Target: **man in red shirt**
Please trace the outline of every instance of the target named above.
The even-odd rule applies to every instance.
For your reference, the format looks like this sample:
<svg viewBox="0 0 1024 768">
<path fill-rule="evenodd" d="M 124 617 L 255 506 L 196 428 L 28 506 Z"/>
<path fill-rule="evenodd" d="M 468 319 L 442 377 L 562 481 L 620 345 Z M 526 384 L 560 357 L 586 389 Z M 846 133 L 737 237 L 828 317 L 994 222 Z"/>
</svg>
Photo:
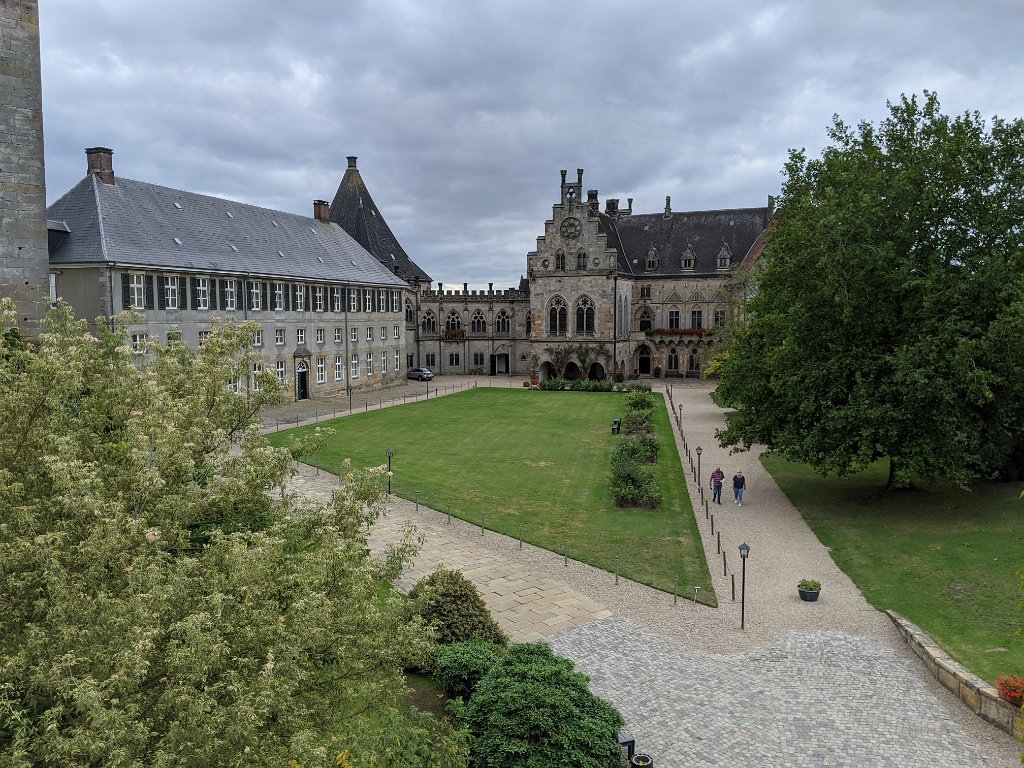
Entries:
<svg viewBox="0 0 1024 768">
<path fill-rule="evenodd" d="M 720 467 L 716 467 L 714 471 L 711 473 L 710 486 L 713 492 L 712 502 L 721 505 L 721 496 L 724 479 L 724 473 Z"/>
</svg>

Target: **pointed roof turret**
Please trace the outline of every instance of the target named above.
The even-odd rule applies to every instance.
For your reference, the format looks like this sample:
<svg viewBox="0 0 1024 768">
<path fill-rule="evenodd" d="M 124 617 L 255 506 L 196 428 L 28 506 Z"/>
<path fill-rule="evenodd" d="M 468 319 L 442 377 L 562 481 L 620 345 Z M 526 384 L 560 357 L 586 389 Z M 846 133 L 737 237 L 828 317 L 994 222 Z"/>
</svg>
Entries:
<svg viewBox="0 0 1024 768">
<path fill-rule="evenodd" d="M 415 263 L 406 253 L 376 206 L 358 170 L 355 156 L 349 156 L 347 168 L 330 207 L 330 221 L 337 224 L 393 273 L 410 283 L 420 280 L 427 283 L 431 282 L 430 276 Z"/>
</svg>

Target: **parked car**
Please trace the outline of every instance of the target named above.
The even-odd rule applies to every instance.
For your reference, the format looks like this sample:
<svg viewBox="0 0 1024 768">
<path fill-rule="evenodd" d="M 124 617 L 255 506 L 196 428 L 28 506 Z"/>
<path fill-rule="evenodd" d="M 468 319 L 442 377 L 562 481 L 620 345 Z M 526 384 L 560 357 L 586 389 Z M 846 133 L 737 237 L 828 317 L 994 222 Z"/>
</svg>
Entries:
<svg viewBox="0 0 1024 768">
<path fill-rule="evenodd" d="M 428 381 L 434 379 L 434 373 L 429 368 L 413 368 L 408 370 L 407 377 L 409 379 L 417 379 L 421 381 Z"/>
</svg>

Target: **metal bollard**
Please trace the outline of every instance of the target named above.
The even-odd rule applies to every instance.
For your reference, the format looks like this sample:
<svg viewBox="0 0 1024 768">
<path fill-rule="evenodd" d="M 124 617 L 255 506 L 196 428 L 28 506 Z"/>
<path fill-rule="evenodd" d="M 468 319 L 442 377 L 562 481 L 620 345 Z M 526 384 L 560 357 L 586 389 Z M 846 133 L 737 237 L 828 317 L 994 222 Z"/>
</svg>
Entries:
<svg viewBox="0 0 1024 768">
<path fill-rule="evenodd" d="M 617 557 L 615 567 L 615 585 L 618 585 L 619 581 L 619 561 Z"/>
<path fill-rule="evenodd" d="M 677 576 L 674 581 L 673 605 L 677 605 L 678 599 L 678 584 L 679 580 Z"/>
<path fill-rule="evenodd" d="M 732 593 L 731 597 L 733 603 L 736 601 L 735 586 L 735 574 L 731 574 L 732 589 Z"/>
<path fill-rule="evenodd" d="M 564 560 L 563 567 L 568 567 L 568 556 L 569 544 L 566 540 L 564 550 Z"/>
<path fill-rule="evenodd" d="M 728 575 L 727 565 L 726 558 L 726 553 L 723 549 L 722 553 L 723 565 L 723 577 Z"/>
<path fill-rule="evenodd" d="M 485 514 L 481 513 L 480 528 L 480 535 L 484 535 L 484 515 Z"/>
<path fill-rule="evenodd" d="M 523 548 L 523 528 L 521 525 L 519 528 L 519 549 L 522 550 Z"/>
<path fill-rule="evenodd" d="M 711 516 L 710 514 L 711 529 L 711 533 L 714 537 L 715 534 L 714 517 L 713 513 Z"/>
<path fill-rule="evenodd" d="M 451 503 L 450 499 L 448 505 L 447 522 L 450 526 L 452 521 L 451 512 Z"/>
<path fill-rule="evenodd" d="M 722 553 L 721 546 L 721 542 L 720 529 L 717 535 L 717 553 Z"/>
</svg>

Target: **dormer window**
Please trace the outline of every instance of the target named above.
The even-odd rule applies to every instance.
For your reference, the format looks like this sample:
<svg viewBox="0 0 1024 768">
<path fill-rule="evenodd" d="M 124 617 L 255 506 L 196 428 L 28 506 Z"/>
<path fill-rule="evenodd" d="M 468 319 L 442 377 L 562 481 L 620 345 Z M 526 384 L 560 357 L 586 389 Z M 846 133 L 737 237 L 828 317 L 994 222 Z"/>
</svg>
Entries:
<svg viewBox="0 0 1024 768">
<path fill-rule="evenodd" d="M 659 261 L 657 249 L 652 246 L 648 252 L 646 259 L 646 269 L 649 271 L 658 269 Z"/>
<path fill-rule="evenodd" d="M 723 243 L 717 257 L 717 268 L 720 270 L 725 270 L 729 269 L 731 262 L 731 252 L 727 244 Z"/>
<path fill-rule="evenodd" d="M 686 249 L 683 253 L 682 260 L 682 269 L 685 271 L 693 271 L 695 267 L 695 255 L 691 245 L 687 245 Z"/>
</svg>

